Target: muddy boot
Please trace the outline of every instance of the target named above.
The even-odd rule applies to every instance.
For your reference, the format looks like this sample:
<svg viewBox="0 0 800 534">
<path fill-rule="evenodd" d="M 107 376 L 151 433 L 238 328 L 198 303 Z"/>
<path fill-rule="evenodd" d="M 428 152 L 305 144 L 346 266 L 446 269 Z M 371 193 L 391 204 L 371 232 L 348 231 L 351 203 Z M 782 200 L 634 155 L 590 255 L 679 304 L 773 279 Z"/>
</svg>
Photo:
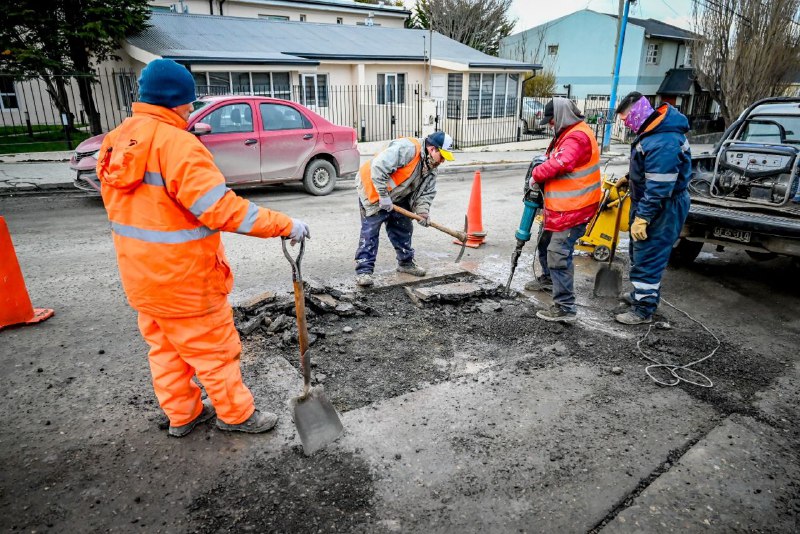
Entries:
<svg viewBox="0 0 800 534">
<path fill-rule="evenodd" d="M 537 311 L 536 316 L 544 320 L 553 322 L 572 323 L 577 320 L 577 313 L 569 313 L 565 311 L 558 305 L 553 305 L 547 310 L 541 310 Z"/>
<path fill-rule="evenodd" d="M 373 277 L 371 273 L 361 273 L 356 275 L 355 280 L 356 285 L 360 287 L 373 287 L 374 283 Z"/>
<path fill-rule="evenodd" d="M 551 292 L 553 288 L 553 284 L 551 278 L 548 276 L 541 275 L 535 279 L 525 284 L 524 289 L 528 291 L 542 291 Z"/>
<path fill-rule="evenodd" d="M 183 437 L 189 434 L 195 426 L 209 420 L 216 415 L 215 410 L 209 399 L 203 399 L 203 408 L 200 415 L 192 421 L 182 426 L 170 426 L 168 430 L 168 435 L 174 437 Z"/>
<path fill-rule="evenodd" d="M 417 265 L 413 262 L 406 264 L 399 264 L 397 268 L 398 272 L 409 274 L 413 276 L 422 277 L 426 275 L 426 270 L 422 268 Z"/>
<path fill-rule="evenodd" d="M 647 324 L 652 323 L 652 317 L 645 318 L 640 316 L 631 310 L 621 314 L 615 315 L 615 320 L 620 323 L 628 325 L 632 325 Z"/>
<path fill-rule="evenodd" d="M 241 423 L 237 424 L 228 424 L 218 419 L 216 424 L 220 430 L 233 431 L 237 431 L 247 433 L 262 433 L 271 430 L 277 422 L 277 415 L 267 412 L 262 413 L 257 408 L 252 415 L 248 419 Z"/>
<path fill-rule="evenodd" d="M 618 297 L 620 301 L 628 305 L 629 306 L 633 306 L 635 302 L 633 297 L 631 293 L 629 292 L 623 292 Z"/>
</svg>

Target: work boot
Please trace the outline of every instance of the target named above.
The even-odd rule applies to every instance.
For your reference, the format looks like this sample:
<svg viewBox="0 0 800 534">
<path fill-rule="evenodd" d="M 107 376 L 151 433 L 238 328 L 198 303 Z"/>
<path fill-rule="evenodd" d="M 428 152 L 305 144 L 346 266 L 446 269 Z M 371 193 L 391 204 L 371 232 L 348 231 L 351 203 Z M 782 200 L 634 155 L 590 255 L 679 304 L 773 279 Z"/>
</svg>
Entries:
<svg viewBox="0 0 800 534">
<path fill-rule="evenodd" d="M 373 277 L 371 273 L 360 273 L 356 275 L 355 280 L 356 285 L 360 287 L 373 287 L 374 283 Z"/>
<path fill-rule="evenodd" d="M 406 264 L 399 264 L 397 268 L 398 272 L 409 274 L 413 276 L 422 277 L 426 275 L 426 270 L 422 268 L 417 265 L 413 262 Z"/>
<path fill-rule="evenodd" d="M 631 310 L 624 313 L 619 314 L 615 316 L 615 320 L 620 323 L 628 325 L 632 325 L 647 324 L 652 322 L 652 317 L 642 317 Z"/>
<path fill-rule="evenodd" d="M 278 418 L 275 414 L 267 412 L 262 413 L 257 408 L 252 415 L 248 419 L 241 423 L 237 424 L 228 424 L 218 419 L 216 425 L 220 430 L 233 431 L 237 431 L 247 433 L 262 433 L 270 430 L 276 425 Z"/>
<path fill-rule="evenodd" d="M 619 300 L 630 306 L 634 306 L 634 300 L 630 292 L 624 292 L 619 295 Z"/>
<path fill-rule="evenodd" d="M 577 320 L 577 314 L 567 312 L 557 305 L 552 305 L 549 309 L 537 311 L 536 316 L 544 320 L 553 322 L 572 323 Z"/>
<path fill-rule="evenodd" d="M 169 425 L 168 434 L 170 436 L 179 438 L 188 435 L 193 429 L 197 425 L 209 420 L 216 415 L 215 409 L 211 403 L 210 399 L 203 399 L 203 408 L 200 415 L 190 422 L 181 426 L 175 426 Z"/>
<path fill-rule="evenodd" d="M 542 291 L 551 292 L 553 288 L 553 283 L 550 277 L 545 275 L 541 275 L 535 279 L 525 284 L 524 289 L 528 291 Z"/>
</svg>

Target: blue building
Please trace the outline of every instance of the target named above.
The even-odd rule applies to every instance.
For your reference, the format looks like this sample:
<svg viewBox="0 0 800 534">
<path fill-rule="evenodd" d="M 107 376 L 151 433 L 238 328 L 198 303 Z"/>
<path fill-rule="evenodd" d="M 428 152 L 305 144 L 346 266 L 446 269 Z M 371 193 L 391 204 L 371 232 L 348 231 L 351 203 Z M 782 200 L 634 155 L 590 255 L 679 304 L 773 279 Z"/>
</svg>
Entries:
<svg viewBox="0 0 800 534">
<path fill-rule="evenodd" d="M 531 63 L 539 63 L 556 75 L 557 92 L 564 93 L 578 100 L 608 100 L 612 78 L 618 16 L 587 10 L 582 10 L 507 37 L 501 41 L 500 57 Z M 706 113 L 710 104 L 707 93 L 702 92 L 692 76 L 690 43 L 695 36 L 689 31 L 651 19 L 629 18 L 626 34 L 621 67 L 618 95 L 623 96 L 634 89 L 650 97 L 654 103 L 669 102 L 687 113 L 697 114 Z"/>
</svg>

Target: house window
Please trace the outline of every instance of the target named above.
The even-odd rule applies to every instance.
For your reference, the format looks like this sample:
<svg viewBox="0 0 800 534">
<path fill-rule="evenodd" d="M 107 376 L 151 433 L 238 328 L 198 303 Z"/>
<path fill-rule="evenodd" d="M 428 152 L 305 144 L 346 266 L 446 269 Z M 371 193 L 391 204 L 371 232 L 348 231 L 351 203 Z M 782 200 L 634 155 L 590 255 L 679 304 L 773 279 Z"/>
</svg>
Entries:
<svg viewBox="0 0 800 534">
<path fill-rule="evenodd" d="M 253 94 L 263 96 L 268 96 L 276 98 L 291 99 L 290 73 L 286 72 L 252 72 L 251 75 L 253 87 Z"/>
<path fill-rule="evenodd" d="M 232 72 L 231 75 L 233 83 L 233 94 L 252 94 L 250 74 L 249 72 Z"/>
<path fill-rule="evenodd" d="M 208 75 L 209 80 L 207 88 L 207 94 L 214 95 L 218 95 L 229 94 L 231 91 L 230 76 L 230 72 L 209 72 Z"/>
<path fill-rule="evenodd" d="M 508 82 L 506 90 L 506 105 L 505 116 L 510 117 L 515 115 L 517 111 L 518 101 L 519 74 L 508 74 Z"/>
<path fill-rule="evenodd" d="M 249 104 L 243 103 L 225 105 L 211 112 L 203 118 L 203 122 L 210 125 L 214 134 L 219 133 L 236 133 L 253 132 L 252 110 Z"/>
<path fill-rule="evenodd" d="M 688 68 L 692 66 L 693 57 L 693 53 L 691 45 L 686 46 L 686 47 L 684 59 L 684 67 Z"/>
<path fill-rule="evenodd" d="M 406 73 L 379 73 L 377 76 L 377 102 L 379 105 L 388 104 L 405 104 L 405 87 Z"/>
<path fill-rule="evenodd" d="M 338 24 L 343 24 L 343 18 L 341 17 L 337 17 L 336 22 Z"/>
<path fill-rule="evenodd" d="M 136 86 L 136 79 L 132 73 L 117 73 L 115 77 L 118 100 L 121 109 L 129 111 L 131 110 L 133 101 L 135 100 Z M 3 95 L 3 107 L 5 107 L 5 91 L 1 89 Z"/>
<path fill-rule="evenodd" d="M 328 107 L 328 88 L 327 84 L 328 74 L 300 74 L 301 103 L 308 107 Z"/>
<path fill-rule="evenodd" d="M 547 49 L 548 51 L 548 55 L 552 56 L 556 56 L 558 54 L 559 46 L 560 45 L 548 45 Z"/>
<path fill-rule="evenodd" d="M 5 76 L 1 76 L 0 79 L 0 110 L 18 109 L 18 102 L 15 84 L 13 78 Z"/>
<path fill-rule="evenodd" d="M 259 13 L 258 18 L 275 21 L 289 21 L 291 17 L 287 16 L 274 15 L 264 14 L 260 14 Z"/>
<path fill-rule="evenodd" d="M 659 44 L 653 43 L 648 44 L 646 59 L 646 64 L 657 65 L 659 62 L 660 47 Z"/>
<path fill-rule="evenodd" d="M 263 130 L 268 131 L 293 130 L 296 129 L 308 129 L 312 128 L 311 122 L 301 113 L 293 107 L 281 104 L 263 103 L 259 106 L 262 120 Z"/>
<path fill-rule="evenodd" d="M 448 76 L 447 109 L 447 118 L 454 119 L 459 119 L 461 116 L 461 112 L 463 89 L 463 75 L 459 73 L 449 73 Z"/>
<path fill-rule="evenodd" d="M 300 14 L 299 17 L 300 22 L 306 22 L 306 15 L 304 14 Z"/>
<path fill-rule="evenodd" d="M 274 72 L 272 75 L 272 97 L 290 100 L 292 97 L 292 90 L 290 72 Z"/>
<path fill-rule="evenodd" d="M 518 75 L 483 73 L 470 73 L 469 84 L 468 119 L 511 116 L 515 115 L 518 85 Z"/>
</svg>

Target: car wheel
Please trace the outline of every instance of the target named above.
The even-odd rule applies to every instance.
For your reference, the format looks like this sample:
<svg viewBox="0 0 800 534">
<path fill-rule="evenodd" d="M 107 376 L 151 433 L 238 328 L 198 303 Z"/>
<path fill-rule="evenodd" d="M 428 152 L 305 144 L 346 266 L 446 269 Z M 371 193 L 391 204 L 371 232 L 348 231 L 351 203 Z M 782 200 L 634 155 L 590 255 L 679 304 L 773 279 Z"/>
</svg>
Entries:
<svg viewBox="0 0 800 534">
<path fill-rule="evenodd" d="M 703 247 L 703 242 L 691 241 L 681 238 L 674 246 L 670 258 L 670 264 L 677 266 L 687 266 L 694 262 Z"/>
<path fill-rule="evenodd" d="M 600 245 L 595 248 L 592 253 L 592 256 L 594 260 L 601 262 L 607 261 L 610 256 L 610 248 L 604 245 Z"/>
<path fill-rule="evenodd" d="M 316 196 L 323 196 L 332 192 L 335 186 L 338 177 L 335 168 L 333 164 L 323 159 L 316 159 L 309 163 L 305 171 L 303 183 L 307 192 Z"/>
<path fill-rule="evenodd" d="M 760 252 L 749 250 L 745 250 L 746 254 L 752 259 L 758 261 L 767 261 L 778 257 L 777 253 L 769 252 Z"/>
</svg>

